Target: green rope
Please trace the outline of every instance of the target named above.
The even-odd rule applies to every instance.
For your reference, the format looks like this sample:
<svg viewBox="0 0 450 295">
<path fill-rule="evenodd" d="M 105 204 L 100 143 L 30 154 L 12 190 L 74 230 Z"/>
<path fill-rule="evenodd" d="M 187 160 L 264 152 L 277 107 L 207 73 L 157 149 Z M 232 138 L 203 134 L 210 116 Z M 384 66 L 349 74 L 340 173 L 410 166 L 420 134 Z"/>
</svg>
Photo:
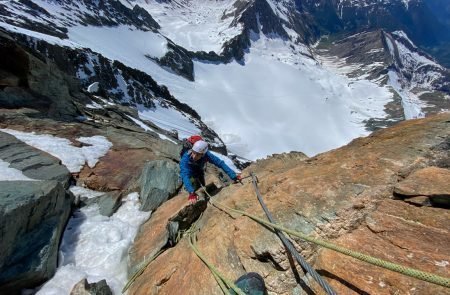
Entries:
<svg viewBox="0 0 450 295">
<path fill-rule="evenodd" d="M 188 239 L 190 245 L 193 250 L 197 255 L 205 264 L 210 270 L 214 276 L 222 290 L 226 295 L 230 294 L 231 293 L 227 290 L 229 289 L 225 287 L 225 285 L 232 289 L 239 295 L 244 295 L 246 294 L 242 292 L 242 290 L 238 288 L 235 284 L 224 277 L 215 267 L 215 266 L 208 262 L 201 252 L 198 249 L 195 244 L 195 234 L 190 234 Z"/>
<path fill-rule="evenodd" d="M 450 288 L 450 279 L 436 275 L 437 274 L 430 273 L 407 267 L 377 258 L 355 251 L 339 246 L 329 242 L 313 238 L 304 234 L 267 221 L 256 216 L 247 213 L 243 211 L 230 208 L 222 204 L 216 203 L 215 204 L 220 206 L 224 211 L 231 211 L 248 217 L 260 223 L 285 232 L 291 235 L 340 253 L 377 266 L 397 272 L 411 277 L 425 281 L 445 287 Z"/>
<path fill-rule="evenodd" d="M 225 295 L 230 295 L 229 288 L 233 289 L 238 295 L 245 295 L 240 288 L 238 288 L 235 284 L 224 277 L 215 267 L 215 266 L 208 262 L 196 245 L 196 238 L 197 224 L 200 219 L 202 215 L 200 215 L 196 222 L 191 225 L 191 226 L 185 233 L 189 235 L 188 239 L 190 247 L 192 248 L 194 252 L 205 264 L 210 270 Z"/>
<path fill-rule="evenodd" d="M 134 282 L 144 271 L 148 265 L 160 255 L 163 251 L 162 249 L 155 254 L 150 257 L 146 262 L 145 259 L 143 263 L 139 268 L 130 278 L 122 290 L 122 294 L 126 292 L 127 290 Z"/>
</svg>

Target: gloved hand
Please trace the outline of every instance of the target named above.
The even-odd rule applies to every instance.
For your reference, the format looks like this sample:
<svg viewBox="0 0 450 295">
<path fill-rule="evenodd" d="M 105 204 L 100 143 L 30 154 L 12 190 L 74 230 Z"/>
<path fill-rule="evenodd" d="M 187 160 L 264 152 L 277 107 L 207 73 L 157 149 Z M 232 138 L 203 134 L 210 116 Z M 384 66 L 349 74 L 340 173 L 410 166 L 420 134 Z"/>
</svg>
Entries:
<svg viewBox="0 0 450 295">
<path fill-rule="evenodd" d="M 235 183 L 239 182 L 242 182 L 242 177 L 239 173 L 236 177 L 235 182 Z"/>
<path fill-rule="evenodd" d="M 190 193 L 188 199 L 189 203 L 193 204 L 196 203 L 196 202 L 198 199 L 199 198 L 196 193 Z"/>
</svg>

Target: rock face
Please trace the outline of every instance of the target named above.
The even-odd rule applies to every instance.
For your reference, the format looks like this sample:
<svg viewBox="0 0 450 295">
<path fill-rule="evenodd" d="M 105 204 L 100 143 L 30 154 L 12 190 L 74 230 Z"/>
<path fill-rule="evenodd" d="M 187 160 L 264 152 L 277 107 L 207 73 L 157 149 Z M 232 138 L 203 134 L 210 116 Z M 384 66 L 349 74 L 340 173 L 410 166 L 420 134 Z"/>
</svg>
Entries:
<svg viewBox="0 0 450 295">
<path fill-rule="evenodd" d="M 436 167 L 429 167 L 415 171 L 404 180 L 398 183 L 395 187 L 394 192 L 397 194 L 404 196 L 444 196 L 450 198 L 450 170 Z"/>
<path fill-rule="evenodd" d="M 61 165 L 60 160 L 46 153 L 27 145 L 13 136 L 4 132 L 0 132 L 0 159 L 10 163 L 10 167 L 21 171 L 26 176 L 33 179 L 42 180 L 55 180 L 61 182 L 65 188 L 68 188 L 71 177 L 70 173 L 65 166 Z"/>
<path fill-rule="evenodd" d="M 101 281 L 89 284 L 87 280 L 85 278 L 75 285 L 70 294 L 71 295 L 112 295 L 112 292 L 109 286 L 107 285 L 106 280 L 101 280 Z"/>
<path fill-rule="evenodd" d="M 405 179 L 397 184 L 394 189 L 394 193 L 402 198 L 420 197 L 420 196 L 429 198 L 432 205 L 450 208 L 450 170 L 436 167 L 428 167 L 414 172 Z"/>
<path fill-rule="evenodd" d="M 36 57 L 30 54 L 18 45 L 11 37 L 0 32 L 0 53 L 5 61 L 0 66 L 0 83 L 1 87 L 0 96 L 0 105 L 7 108 L 28 107 L 33 107 L 39 110 L 47 116 L 58 119 L 67 120 L 73 119 L 81 114 L 73 102 L 79 100 L 71 95 L 71 91 L 77 84 L 74 79 L 59 71 L 54 64 L 48 64 Z"/>
<path fill-rule="evenodd" d="M 164 160 L 158 160 L 156 161 L 151 161 L 145 164 L 142 172 L 140 181 L 141 189 L 140 193 L 141 205 L 141 211 L 152 211 L 160 206 L 164 202 L 176 194 L 181 185 L 179 177 L 179 166 L 172 161 Z"/>
<path fill-rule="evenodd" d="M 450 233 L 450 213 L 446 209 L 434 207 L 417 207 L 398 198 L 393 191 L 410 177 L 423 179 L 431 171 L 437 179 L 448 173 L 450 156 L 449 148 L 450 113 L 445 113 L 425 119 L 408 121 L 355 140 L 346 146 L 311 158 L 300 157 L 296 154 L 259 161 L 245 170 L 244 174 L 254 170 L 259 177 L 259 187 L 267 206 L 277 221 L 287 227 L 385 260 L 448 277 Z M 234 280 L 246 272 L 257 272 L 264 278 L 269 294 L 284 294 L 321 293 L 320 287 L 298 267 L 294 271 L 284 248 L 273 232 L 243 216 L 230 215 L 208 204 L 198 223 L 197 246 L 210 263 L 216 266 L 227 279 Z M 447 289 L 358 261 L 293 237 L 294 245 L 339 294 L 447 294 Z M 185 236 L 173 247 L 169 247 L 149 265 L 131 287 L 130 294 L 175 294 L 182 290 L 184 294 L 222 294 L 211 273 L 190 248 Z M 167 236 L 167 224 L 183 202 L 176 197 L 162 205 L 142 228 L 133 251 L 135 264 L 161 248 L 166 238 L 158 238 L 159 243 L 153 243 L 150 238 L 159 228 L 160 236 Z M 225 187 L 212 200 L 242 210 L 265 218 L 250 183 Z M 423 181 L 419 191 L 427 193 L 437 191 L 433 182 Z M 439 190 L 439 194 L 448 194 L 445 184 Z M 290 162 L 286 167 L 279 161 Z"/>
<path fill-rule="evenodd" d="M 0 246 L 0 290 L 6 294 L 20 294 L 20 289 L 33 287 L 52 277 L 56 269 L 58 245 L 66 222 L 69 217 L 73 196 L 67 193 L 61 183 L 54 181 L 1 181 L 0 186 L 0 231 L 1 235 Z"/>
<path fill-rule="evenodd" d="M 339 1 L 327 0 L 313 1 L 315 0 L 307 0 L 298 5 L 303 9 L 307 11 L 314 17 L 315 23 L 322 31 L 327 32 L 345 31 L 349 32 L 361 30 L 361 28 L 370 29 L 384 29 L 389 31 L 402 30 L 406 32 L 416 43 L 424 45 L 440 43 L 443 40 L 450 40 L 450 36 L 446 29 L 448 29 L 448 25 L 441 22 L 436 18 L 429 8 L 428 2 L 434 1 L 412 0 L 408 1 L 396 0 L 385 1 L 369 0 L 356 1 L 348 0 Z M 448 15 L 448 11 L 441 13 Z"/>
</svg>

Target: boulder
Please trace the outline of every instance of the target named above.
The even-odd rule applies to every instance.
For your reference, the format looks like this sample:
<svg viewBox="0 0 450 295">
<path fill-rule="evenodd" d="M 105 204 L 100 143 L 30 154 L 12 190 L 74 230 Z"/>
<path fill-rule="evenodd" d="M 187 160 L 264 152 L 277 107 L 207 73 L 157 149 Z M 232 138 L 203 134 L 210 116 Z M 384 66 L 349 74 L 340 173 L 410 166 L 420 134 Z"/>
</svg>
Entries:
<svg viewBox="0 0 450 295">
<path fill-rule="evenodd" d="M 54 63 L 37 58 L 28 52 L 8 36 L 0 33 L 0 52 L 5 62 L 0 65 L 0 71 L 10 80 L 18 80 L 18 83 L 2 83 L 9 85 L 2 91 L 0 91 L 0 105 L 7 108 L 17 108 L 22 106 L 31 107 L 38 109 L 48 116 L 61 120 L 72 120 L 81 114 L 73 102 L 75 97 L 71 95 L 71 91 L 78 85 L 75 78 L 69 76 L 57 68 Z"/>
<path fill-rule="evenodd" d="M 73 288 L 70 294 L 71 295 L 111 295 L 113 294 L 110 288 L 104 279 L 97 282 L 92 283 L 88 283 L 87 279 L 85 278 L 76 284 Z"/>
<path fill-rule="evenodd" d="M 104 216 L 108 216 L 109 217 L 113 215 L 120 206 L 121 202 L 122 194 L 118 191 L 112 191 L 93 198 L 83 198 L 79 201 L 81 206 L 87 206 L 96 203 L 99 207 L 99 213 Z"/>
<path fill-rule="evenodd" d="M 179 166 L 175 162 L 167 160 L 156 160 L 154 161 L 150 161 L 146 163 L 143 169 L 140 180 L 140 197 L 142 205 L 140 209 L 144 211 L 152 211 L 159 207 L 164 202 L 176 194 L 181 185 L 179 177 Z"/>
<path fill-rule="evenodd" d="M 1 181 L 0 186 L 0 231 L 1 235 L 0 244 L 0 290 L 6 294 L 20 294 L 21 288 L 33 288 L 52 277 L 56 271 L 58 246 L 66 223 L 70 213 L 73 195 L 67 192 L 59 181 Z"/>
<path fill-rule="evenodd" d="M 66 167 L 62 165 L 60 160 L 47 153 L 26 144 L 8 133 L 0 132 L 0 159 L 10 163 L 10 167 L 21 171 L 26 176 L 33 179 L 42 180 L 55 180 L 61 182 L 65 188 L 68 188 L 71 177 L 70 173 Z"/>
</svg>

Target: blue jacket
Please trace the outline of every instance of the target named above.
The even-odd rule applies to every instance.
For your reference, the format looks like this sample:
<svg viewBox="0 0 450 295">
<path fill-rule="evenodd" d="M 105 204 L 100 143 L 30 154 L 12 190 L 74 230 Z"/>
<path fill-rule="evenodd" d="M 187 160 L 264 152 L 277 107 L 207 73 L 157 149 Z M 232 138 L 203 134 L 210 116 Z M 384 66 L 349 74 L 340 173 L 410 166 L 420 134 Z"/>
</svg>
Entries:
<svg viewBox="0 0 450 295">
<path fill-rule="evenodd" d="M 225 172 L 231 179 L 236 180 L 236 174 L 230 167 L 225 164 L 225 162 L 216 156 L 214 156 L 211 152 L 207 151 L 205 155 L 197 161 L 194 161 L 190 156 L 189 150 L 187 151 L 181 156 L 180 167 L 180 175 L 182 179 L 184 185 L 186 189 L 189 193 L 193 193 L 195 190 L 191 182 L 190 178 L 192 177 L 197 178 L 203 176 L 206 162 L 211 162 L 211 163 L 225 171 Z"/>
</svg>

